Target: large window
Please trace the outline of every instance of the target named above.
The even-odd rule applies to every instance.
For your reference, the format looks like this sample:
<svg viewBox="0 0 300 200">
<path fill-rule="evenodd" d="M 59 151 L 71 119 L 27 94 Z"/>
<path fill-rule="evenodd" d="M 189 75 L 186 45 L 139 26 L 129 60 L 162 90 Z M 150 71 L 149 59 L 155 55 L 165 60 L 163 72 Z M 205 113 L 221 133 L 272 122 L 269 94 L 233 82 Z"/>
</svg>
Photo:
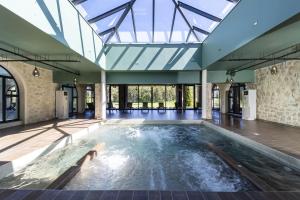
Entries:
<svg viewBox="0 0 300 200">
<path fill-rule="evenodd" d="M 187 109 L 194 109 L 195 107 L 195 103 L 194 99 L 195 100 L 194 96 L 195 96 L 194 90 L 194 86 L 186 85 L 184 87 L 184 107 Z"/>
<path fill-rule="evenodd" d="M 154 109 L 159 107 L 159 103 L 163 103 L 165 107 L 166 105 L 166 86 L 164 85 L 159 85 L 151 87 L 153 88 L 153 107 Z"/>
<path fill-rule="evenodd" d="M 134 85 L 130 85 L 132 86 L 128 86 L 127 97 L 127 102 L 128 102 L 132 103 L 132 107 L 137 109 L 138 107 L 139 109 L 139 99 L 138 86 Z"/>
<path fill-rule="evenodd" d="M 196 85 L 195 88 L 195 104 L 196 108 L 202 108 L 202 86 L 200 85 Z"/>
<path fill-rule="evenodd" d="M 19 119 L 19 92 L 17 84 L 15 80 L 11 74 L 2 67 L 0 65 L 0 123 L 3 122 L 7 122 L 17 120 Z"/>
<path fill-rule="evenodd" d="M 119 86 L 117 85 L 107 85 L 106 92 L 107 90 L 107 101 L 108 103 L 112 103 L 112 107 L 117 108 L 118 110 L 119 106 Z"/>
<path fill-rule="evenodd" d="M 220 93 L 219 88 L 218 86 L 214 84 L 212 88 L 212 109 L 217 110 L 221 109 L 220 108 Z"/>
<path fill-rule="evenodd" d="M 139 86 L 139 107 L 142 107 L 143 103 L 143 102 L 148 103 L 148 105 L 151 109 L 152 105 L 151 107 L 152 97 L 152 87 L 150 86 Z"/>
<path fill-rule="evenodd" d="M 174 109 L 175 108 L 176 96 L 176 86 L 174 85 L 167 85 L 166 88 L 166 107 L 170 109 Z"/>
</svg>

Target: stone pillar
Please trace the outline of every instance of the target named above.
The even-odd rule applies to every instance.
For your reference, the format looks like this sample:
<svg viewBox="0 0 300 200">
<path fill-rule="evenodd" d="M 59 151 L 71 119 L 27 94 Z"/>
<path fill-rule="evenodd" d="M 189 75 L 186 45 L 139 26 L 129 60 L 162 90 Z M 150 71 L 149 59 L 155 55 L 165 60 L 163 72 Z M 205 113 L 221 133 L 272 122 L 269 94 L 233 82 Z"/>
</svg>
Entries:
<svg viewBox="0 0 300 200">
<path fill-rule="evenodd" d="M 202 70 L 202 119 L 212 119 L 212 84 L 207 82 L 207 70 Z"/>
<path fill-rule="evenodd" d="M 218 84 L 220 92 L 220 112 L 224 114 L 228 112 L 228 92 L 230 88 L 230 84 Z"/>
<path fill-rule="evenodd" d="M 95 118 L 98 119 L 105 120 L 106 118 L 106 75 L 105 71 L 101 71 L 101 82 L 95 84 Z"/>
<path fill-rule="evenodd" d="M 76 86 L 78 94 L 78 113 L 83 113 L 85 110 L 85 87 L 87 86 L 80 84 Z"/>
</svg>

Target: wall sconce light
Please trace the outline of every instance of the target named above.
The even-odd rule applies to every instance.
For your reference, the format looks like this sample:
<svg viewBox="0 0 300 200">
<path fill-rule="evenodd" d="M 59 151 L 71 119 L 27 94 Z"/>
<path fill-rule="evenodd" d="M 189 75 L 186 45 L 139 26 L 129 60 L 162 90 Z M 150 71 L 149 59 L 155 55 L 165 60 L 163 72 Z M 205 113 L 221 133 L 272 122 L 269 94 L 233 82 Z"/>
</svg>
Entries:
<svg viewBox="0 0 300 200">
<path fill-rule="evenodd" d="M 272 75 L 276 75 L 278 72 L 278 70 L 277 65 L 276 67 L 275 65 L 271 67 L 270 70 L 270 71 Z"/>
<path fill-rule="evenodd" d="M 39 77 L 40 75 L 40 73 L 37 67 L 35 65 L 34 71 L 33 69 L 32 75 L 35 77 Z"/>
</svg>

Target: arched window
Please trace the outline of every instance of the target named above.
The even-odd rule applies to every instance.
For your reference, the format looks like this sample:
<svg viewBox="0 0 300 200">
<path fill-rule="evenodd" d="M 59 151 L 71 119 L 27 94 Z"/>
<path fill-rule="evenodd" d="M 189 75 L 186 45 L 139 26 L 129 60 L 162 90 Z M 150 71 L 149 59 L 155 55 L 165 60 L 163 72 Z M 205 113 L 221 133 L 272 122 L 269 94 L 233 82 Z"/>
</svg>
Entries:
<svg viewBox="0 0 300 200">
<path fill-rule="evenodd" d="M 0 67 L 0 123 L 8 122 L 13 121 L 19 120 L 19 91 L 18 86 L 13 76 L 5 69 L 1 66 Z"/>
<path fill-rule="evenodd" d="M 221 109 L 220 108 L 220 95 L 219 88 L 215 83 L 212 88 L 212 109 L 217 110 Z"/>
</svg>

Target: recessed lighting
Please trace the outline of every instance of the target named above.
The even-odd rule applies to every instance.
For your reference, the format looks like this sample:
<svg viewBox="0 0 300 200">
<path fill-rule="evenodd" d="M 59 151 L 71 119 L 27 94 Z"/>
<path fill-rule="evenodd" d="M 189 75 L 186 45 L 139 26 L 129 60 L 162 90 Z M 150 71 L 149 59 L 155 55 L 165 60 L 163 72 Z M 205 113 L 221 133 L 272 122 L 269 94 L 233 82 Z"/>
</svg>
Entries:
<svg viewBox="0 0 300 200">
<path fill-rule="evenodd" d="M 258 23 L 258 21 L 255 21 L 253 24 L 255 27 Z"/>
</svg>

